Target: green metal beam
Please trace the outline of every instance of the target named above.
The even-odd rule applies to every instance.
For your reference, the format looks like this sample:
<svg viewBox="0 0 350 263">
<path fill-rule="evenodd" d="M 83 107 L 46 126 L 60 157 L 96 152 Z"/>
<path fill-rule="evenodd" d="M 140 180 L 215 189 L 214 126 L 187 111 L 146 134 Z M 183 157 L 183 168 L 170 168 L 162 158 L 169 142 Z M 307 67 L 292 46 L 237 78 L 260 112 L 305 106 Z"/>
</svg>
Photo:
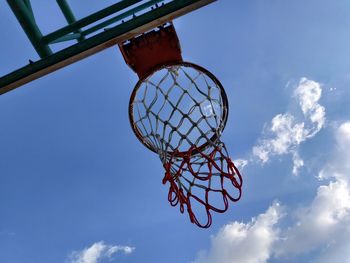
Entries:
<svg viewBox="0 0 350 263">
<path fill-rule="evenodd" d="M 24 3 L 29 11 L 30 14 L 34 22 L 35 20 L 31 4 L 30 0 L 23 0 L 24 2 Z"/>
<path fill-rule="evenodd" d="M 16 17 L 29 39 L 37 52 L 41 58 L 46 57 L 52 54 L 52 52 L 48 45 L 42 43 L 42 39 L 43 37 L 34 19 L 34 16 L 31 9 L 29 0 L 7 0 L 9 5 Z"/>
<path fill-rule="evenodd" d="M 97 25 L 83 31 L 82 34 L 85 36 L 97 31 L 110 25 L 113 23 L 120 21 L 125 18 L 131 16 L 136 13 L 146 9 L 160 2 L 165 1 L 163 0 L 150 0 L 150 1 L 131 9 L 115 17 L 109 19 Z"/>
<path fill-rule="evenodd" d="M 142 0 L 123 0 L 119 2 L 99 11 L 79 20 L 71 24 L 51 33 L 47 35 L 43 38 L 43 41 L 48 44 L 57 39 L 82 28 L 108 16 L 111 15 L 139 2 L 142 2 Z"/>
<path fill-rule="evenodd" d="M 88 35 L 106 27 L 114 23 L 122 21 L 122 19 L 129 17 L 137 13 L 164 1 L 165 0 L 149 0 L 149 1 L 135 7 L 127 10 L 127 11 L 116 16 L 106 20 L 102 22 L 83 31 L 81 29 L 77 30 L 74 34 L 70 33 L 51 42 L 48 44 L 52 44 L 66 41 L 74 39 L 81 39 Z M 67 21 L 71 24 L 75 22 L 75 19 L 68 5 L 67 4 L 66 0 L 57 0 L 63 13 L 65 14 Z"/>
<path fill-rule="evenodd" d="M 76 19 L 73 13 L 66 0 L 56 0 L 60 8 L 68 23 L 68 24 L 72 24 L 76 22 Z M 76 39 L 79 41 L 81 41 L 85 39 L 84 36 L 80 35 L 80 37 Z M 79 34 L 81 33 L 81 29 L 78 29 L 74 31 L 74 33 Z"/>
<path fill-rule="evenodd" d="M 69 34 L 57 39 L 51 43 L 51 44 L 63 42 L 73 40 L 77 40 L 82 38 L 82 34 L 80 33 L 71 33 L 73 34 Z M 79 42 L 82 40 L 78 41 Z"/>
<path fill-rule="evenodd" d="M 40 77 L 98 52 L 104 49 L 125 41 L 152 29 L 176 18 L 217 0 L 175 0 L 168 3 L 116 26 L 108 30 L 60 51 L 46 58 L 28 65 L 0 78 L 0 94 L 5 93 Z"/>
</svg>

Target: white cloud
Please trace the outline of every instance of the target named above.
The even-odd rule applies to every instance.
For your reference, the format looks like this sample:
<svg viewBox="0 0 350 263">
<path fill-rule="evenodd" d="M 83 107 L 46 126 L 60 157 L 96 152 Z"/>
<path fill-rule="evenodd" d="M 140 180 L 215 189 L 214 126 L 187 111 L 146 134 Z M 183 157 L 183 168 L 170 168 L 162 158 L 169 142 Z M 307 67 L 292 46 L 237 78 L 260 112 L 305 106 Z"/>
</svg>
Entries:
<svg viewBox="0 0 350 263">
<path fill-rule="evenodd" d="M 280 229 L 276 226 L 282 215 L 280 207 L 277 203 L 273 204 L 266 212 L 260 215 L 249 223 L 244 223 L 234 222 L 226 225 L 212 238 L 211 247 L 209 252 L 200 252 L 194 263 L 230 263 L 234 262 L 247 263 L 262 263 L 267 262 L 270 257 L 280 258 L 283 262 L 285 258 L 295 257 L 318 249 L 323 251 L 322 256 L 316 262 L 346 262 L 350 255 L 348 248 L 350 248 L 350 190 L 348 182 L 342 180 L 338 180 L 327 185 L 320 186 L 314 199 L 310 205 L 299 210 L 296 216 L 292 214 L 288 214 L 288 219 L 293 221 L 290 227 Z"/>
<path fill-rule="evenodd" d="M 336 140 L 337 138 L 338 146 L 343 149 L 344 149 L 344 146 L 348 146 L 350 143 L 350 121 L 349 121 L 340 125 L 339 129 L 337 131 L 337 135 Z"/>
<path fill-rule="evenodd" d="M 331 159 L 320 172 L 318 175 L 318 179 L 328 179 L 333 177 L 348 180 L 350 179 L 350 121 L 341 124 L 336 131 L 336 148 Z"/>
<path fill-rule="evenodd" d="M 274 136 L 274 138 L 266 139 L 262 140 L 260 145 L 253 148 L 253 154 L 257 155 L 263 162 L 267 162 L 269 160 L 269 156 L 275 154 L 279 155 L 289 153 L 294 146 L 299 144 L 306 139 L 308 134 L 306 129 L 305 131 L 304 123 L 297 123 L 292 115 L 288 114 L 278 114 L 273 118 L 271 122 L 271 126 L 270 130 Z"/>
<path fill-rule="evenodd" d="M 348 262 L 348 261 L 350 257 L 350 242 L 349 237 L 350 233 L 349 226 L 345 231 L 338 236 L 337 240 L 333 240 L 329 246 L 325 251 L 322 251 L 315 261 L 317 263 L 326 263 L 333 262 L 338 263 Z"/>
<path fill-rule="evenodd" d="M 324 185 L 319 186 L 316 194 L 311 203 L 299 209 L 284 216 L 286 220 L 281 222 L 281 210 L 275 203 L 265 212 L 249 223 L 243 223 L 235 222 L 228 224 L 221 229 L 217 235 L 212 238 L 212 245 L 208 252 L 201 252 L 194 263 L 208 263 L 257 262 L 261 263 L 268 262 L 269 258 L 276 258 L 282 262 L 289 258 L 297 258 L 301 255 L 309 254 L 313 251 L 318 251 L 314 257 L 307 260 L 318 263 L 335 262 L 347 262 L 350 257 L 350 167 L 349 163 L 350 157 L 350 121 L 340 125 L 335 132 L 336 142 L 334 152 L 330 151 L 330 159 L 320 172 L 319 178 L 331 180 Z M 278 221 L 281 223 L 277 228 Z"/>
<path fill-rule="evenodd" d="M 300 157 L 298 151 L 298 147 L 301 143 L 317 134 L 325 124 L 325 108 L 318 103 L 321 97 L 322 91 L 320 84 L 314 81 L 302 78 L 299 83 L 298 87 L 294 90 L 294 95 L 297 99 L 303 113 L 303 120 L 298 120 L 292 113 L 278 114 L 272 120 L 267 131 L 268 135 L 264 135 L 265 138 L 259 140 L 259 144 L 253 147 L 253 155 L 257 157 L 262 163 L 266 163 L 270 158 L 271 156 L 287 154 L 292 154 L 293 158 L 293 174 L 298 174 L 298 170 L 305 164 Z"/>
<path fill-rule="evenodd" d="M 304 162 L 300 157 L 298 152 L 296 151 L 295 151 L 291 154 L 293 154 L 293 168 L 292 172 L 295 176 L 296 175 L 299 173 L 299 169 L 304 166 Z"/>
<path fill-rule="evenodd" d="M 248 160 L 244 159 L 236 159 L 234 162 L 234 163 L 239 170 L 241 170 L 248 164 Z"/>
<path fill-rule="evenodd" d="M 325 120 L 325 108 L 318 103 L 320 99 L 322 94 L 322 90 L 319 83 L 305 78 L 302 78 L 298 86 L 295 91 L 295 95 L 298 99 L 300 105 L 305 117 L 308 117 L 311 121 L 317 125 L 313 132 L 309 134 L 312 136 L 316 133 L 323 127 Z"/>
<path fill-rule="evenodd" d="M 81 251 L 75 251 L 71 253 L 70 258 L 68 262 L 71 263 L 98 263 L 105 259 L 110 259 L 118 252 L 122 252 L 126 254 L 129 254 L 133 252 L 135 248 L 134 247 L 126 246 L 120 246 L 116 245 L 114 246 L 110 245 L 107 245 L 102 241 L 95 243 L 89 247 L 84 249 Z"/>
<path fill-rule="evenodd" d="M 318 258 L 316 262 L 346 262 L 340 258 L 348 259 L 350 254 L 346 248 L 350 246 L 350 188 L 349 184 L 350 174 L 350 167 L 349 163 L 350 157 L 350 122 L 345 122 L 338 127 L 335 133 L 336 141 L 335 149 L 331 156 L 330 160 L 320 172 L 318 177 L 321 179 L 329 179 L 333 180 L 327 185 L 323 185 L 318 188 L 317 194 L 310 206 L 303 209 L 299 212 L 294 225 L 284 232 L 285 239 L 279 245 L 276 249 L 276 255 L 296 255 L 309 252 L 316 248 L 322 251 L 322 257 Z"/>
<path fill-rule="evenodd" d="M 278 237 L 278 230 L 275 226 L 281 217 L 281 207 L 276 201 L 265 213 L 261 214 L 257 218 L 253 218 L 251 222 L 246 224 L 244 223 L 235 222 L 228 224 L 222 228 L 216 236 L 212 237 L 212 245 L 209 252 L 201 252 L 193 263 L 230 263 L 234 262 L 247 263 L 260 263 L 265 262 L 270 256 L 270 251 L 272 246 Z"/>
<path fill-rule="evenodd" d="M 329 246 L 336 240 L 339 235 L 345 231 L 347 226 L 350 222 L 350 191 L 348 183 L 343 180 L 339 180 L 319 187 L 316 196 L 310 206 L 300 209 L 296 218 L 295 224 L 288 229 L 284 231 L 281 242 L 276 246 L 275 250 L 276 256 L 284 256 L 297 255 L 309 252 L 315 249 L 325 248 Z"/>
</svg>

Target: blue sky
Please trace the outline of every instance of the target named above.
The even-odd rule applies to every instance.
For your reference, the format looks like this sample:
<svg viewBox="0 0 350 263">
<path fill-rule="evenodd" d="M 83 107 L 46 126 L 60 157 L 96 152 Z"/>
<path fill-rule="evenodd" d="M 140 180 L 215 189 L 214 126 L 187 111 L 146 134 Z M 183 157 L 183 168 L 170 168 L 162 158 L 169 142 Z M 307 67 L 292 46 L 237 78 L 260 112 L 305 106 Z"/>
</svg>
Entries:
<svg viewBox="0 0 350 263">
<path fill-rule="evenodd" d="M 111 48 L 8 93 L 0 96 L 0 262 L 28 263 L 53 262 L 61 263 L 146 262 L 242 263 L 251 262 L 346 262 L 350 256 L 350 150 L 350 33 L 350 4 L 347 0 L 272 1 L 236 1 L 222 0 L 174 21 L 181 42 L 184 59 L 203 66 L 215 74 L 225 87 L 230 103 L 229 119 L 222 137 L 233 159 L 239 161 L 244 179 L 243 198 L 224 214 L 215 214 L 211 228 L 203 230 L 189 223 L 188 217 L 169 205 L 167 199 L 167 187 L 162 185 L 163 169 L 158 157 L 140 144 L 132 132 L 128 119 L 128 100 L 138 77 L 125 65 L 118 48 Z M 0 45 L 0 74 L 3 75 L 26 64 L 29 59 L 36 60 L 37 56 L 5 2 L 0 2 L 0 29 L 4 33 Z M 54 1 L 38 1 L 32 1 L 43 33 L 47 33 L 65 23 Z M 115 1 L 94 1 L 87 6 L 84 1 L 70 1 L 78 18 Z"/>
</svg>

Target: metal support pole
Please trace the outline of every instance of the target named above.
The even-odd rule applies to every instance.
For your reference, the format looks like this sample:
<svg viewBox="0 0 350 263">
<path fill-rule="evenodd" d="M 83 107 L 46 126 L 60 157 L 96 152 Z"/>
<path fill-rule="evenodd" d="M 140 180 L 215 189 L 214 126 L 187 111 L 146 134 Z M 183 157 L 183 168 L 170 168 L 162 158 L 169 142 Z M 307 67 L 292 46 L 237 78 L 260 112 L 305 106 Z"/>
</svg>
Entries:
<svg viewBox="0 0 350 263">
<path fill-rule="evenodd" d="M 66 0 L 56 0 L 60 8 L 66 19 L 68 23 L 68 24 L 72 24 L 72 23 L 76 22 L 76 19 L 73 13 Z M 77 42 L 84 40 L 85 38 L 84 36 L 80 36 L 77 40 L 79 41 Z M 74 31 L 74 33 L 79 34 L 81 33 L 81 29 L 78 29 Z"/>
<path fill-rule="evenodd" d="M 16 17 L 26 34 L 35 49 L 40 57 L 43 58 L 48 56 L 52 54 L 52 52 L 48 45 L 42 43 L 42 35 L 34 19 L 34 16 L 31 10 L 29 0 L 7 0 L 8 5 L 9 5 Z"/>
</svg>

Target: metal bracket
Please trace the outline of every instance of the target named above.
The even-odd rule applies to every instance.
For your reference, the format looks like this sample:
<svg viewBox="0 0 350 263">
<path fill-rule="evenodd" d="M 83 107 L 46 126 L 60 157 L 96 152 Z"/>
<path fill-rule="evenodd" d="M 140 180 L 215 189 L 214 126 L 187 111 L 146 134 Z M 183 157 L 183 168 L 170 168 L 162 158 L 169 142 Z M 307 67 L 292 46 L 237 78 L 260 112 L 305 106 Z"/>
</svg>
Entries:
<svg viewBox="0 0 350 263">
<path fill-rule="evenodd" d="M 123 42 L 168 22 L 178 17 L 208 4 L 217 0 L 151 0 L 147 1 L 137 0 L 123 0 L 88 16 L 76 21 L 65 0 L 57 0 L 67 20 L 70 24 L 51 33 L 45 36 L 42 35 L 34 19 L 29 0 L 6 0 L 18 19 L 31 42 L 38 53 L 43 58 L 38 61 L 31 63 L 0 78 L 0 94 L 5 93 L 22 85 L 89 56 L 115 45 Z M 54 53 L 51 50 L 49 46 L 60 41 L 74 40 L 75 38 L 79 41 L 70 46 Z M 103 30 L 106 26 L 113 25 L 107 30 Z M 116 14 L 112 19 L 106 17 Z M 99 20 L 100 24 L 96 24 Z"/>
</svg>

